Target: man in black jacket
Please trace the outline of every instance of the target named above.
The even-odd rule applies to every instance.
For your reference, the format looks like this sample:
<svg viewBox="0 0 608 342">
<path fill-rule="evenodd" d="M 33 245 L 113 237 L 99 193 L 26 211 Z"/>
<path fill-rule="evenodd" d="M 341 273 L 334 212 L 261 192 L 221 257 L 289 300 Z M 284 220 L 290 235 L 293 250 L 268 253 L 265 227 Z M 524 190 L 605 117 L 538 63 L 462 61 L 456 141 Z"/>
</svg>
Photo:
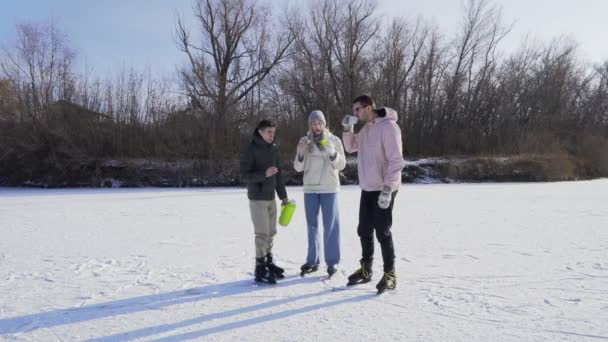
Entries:
<svg viewBox="0 0 608 342">
<path fill-rule="evenodd" d="M 279 151 L 277 145 L 273 144 L 276 127 L 274 123 L 268 120 L 261 120 L 255 130 L 252 140 L 243 151 L 240 162 L 240 170 L 241 182 L 247 183 L 248 195 L 251 217 L 254 225 L 256 256 L 255 281 L 259 282 L 276 283 L 276 279 L 284 279 L 284 270 L 273 263 L 272 251 L 273 239 L 277 232 L 276 228 L 277 218 L 277 208 L 275 200 L 275 191 L 284 204 L 288 202 L 286 190 L 279 166 Z"/>
</svg>

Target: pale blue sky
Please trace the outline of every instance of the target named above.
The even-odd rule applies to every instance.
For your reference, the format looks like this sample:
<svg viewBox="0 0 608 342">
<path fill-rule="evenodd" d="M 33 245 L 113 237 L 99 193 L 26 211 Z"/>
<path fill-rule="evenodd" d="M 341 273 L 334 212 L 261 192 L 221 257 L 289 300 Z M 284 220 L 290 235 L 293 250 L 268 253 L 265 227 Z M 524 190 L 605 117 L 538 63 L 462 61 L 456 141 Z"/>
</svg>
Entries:
<svg viewBox="0 0 608 342">
<path fill-rule="evenodd" d="M 95 66 L 95 73 L 116 72 L 123 66 L 148 67 L 157 75 L 171 73 L 182 58 L 173 41 L 175 10 L 190 15 L 192 0 L 0 0 L 0 45 L 14 38 L 14 27 L 17 22 L 46 20 L 52 15 L 59 19 L 59 27 L 68 34 L 71 44 L 77 51 L 80 66 L 86 60 L 88 65 Z M 509 22 L 516 21 L 515 27 L 503 45 L 504 49 L 515 49 L 526 33 L 545 42 L 561 34 L 576 39 L 580 44 L 582 56 L 592 62 L 608 61 L 608 45 L 604 36 L 608 31 L 608 20 L 604 19 L 608 11 L 608 0 L 495 0 L 495 4 L 502 5 L 505 21 Z M 379 12 L 388 16 L 422 17 L 439 24 L 442 33 L 449 35 L 455 30 L 461 17 L 463 0 L 379 0 Z M 295 0 L 269 1 L 279 11 L 286 3 Z"/>
</svg>

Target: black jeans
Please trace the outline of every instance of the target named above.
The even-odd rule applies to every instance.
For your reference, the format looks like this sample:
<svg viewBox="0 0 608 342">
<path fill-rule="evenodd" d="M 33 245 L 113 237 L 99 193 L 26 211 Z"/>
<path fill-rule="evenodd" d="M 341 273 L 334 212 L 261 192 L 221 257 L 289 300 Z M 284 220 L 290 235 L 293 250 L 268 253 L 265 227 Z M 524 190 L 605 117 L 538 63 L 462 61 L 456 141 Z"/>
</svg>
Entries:
<svg viewBox="0 0 608 342">
<path fill-rule="evenodd" d="M 378 205 L 378 198 L 381 192 L 379 191 L 362 191 L 360 202 L 358 234 L 360 238 L 362 250 L 362 262 L 371 264 L 373 260 L 374 248 L 374 229 L 380 245 L 384 264 L 384 272 L 394 272 L 395 256 L 393 241 L 391 232 L 392 220 L 392 211 L 397 191 L 393 192 L 390 204 L 387 209 L 381 209 Z"/>
</svg>

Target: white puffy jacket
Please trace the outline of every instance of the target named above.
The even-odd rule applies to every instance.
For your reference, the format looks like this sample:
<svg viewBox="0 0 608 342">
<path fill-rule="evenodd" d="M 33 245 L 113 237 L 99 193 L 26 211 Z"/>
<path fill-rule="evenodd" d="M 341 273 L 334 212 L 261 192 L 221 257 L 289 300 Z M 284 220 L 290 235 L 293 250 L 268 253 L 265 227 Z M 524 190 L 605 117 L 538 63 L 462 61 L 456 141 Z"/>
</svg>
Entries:
<svg viewBox="0 0 608 342">
<path fill-rule="evenodd" d="M 340 139 L 326 130 L 326 139 L 332 143 L 337 153 L 335 158 L 332 161 L 327 151 L 322 151 L 315 145 L 311 148 L 306 148 L 302 161 L 298 158 L 297 153 L 294 162 L 294 167 L 297 172 L 304 172 L 303 181 L 304 186 L 303 189 L 305 193 L 334 193 L 339 192 L 340 187 L 339 172 L 345 168 L 346 162 L 344 148 Z"/>
</svg>

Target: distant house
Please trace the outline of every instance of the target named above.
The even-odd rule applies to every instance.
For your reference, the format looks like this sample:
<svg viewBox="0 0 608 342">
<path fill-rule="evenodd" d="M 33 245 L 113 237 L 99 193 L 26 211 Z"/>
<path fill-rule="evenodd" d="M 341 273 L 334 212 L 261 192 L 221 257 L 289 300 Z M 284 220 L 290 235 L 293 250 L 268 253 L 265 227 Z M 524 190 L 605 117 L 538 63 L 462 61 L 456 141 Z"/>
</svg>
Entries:
<svg viewBox="0 0 608 342">
<path fill-rule="evenodd" d="M 46 119 L 49 122 L 53 122 L 71 126 L 85 126 L 85 125 L 102 123 L 112 121 L 112 117 L 109 115 L 89 110 L 81 106 L 64 100 L 60 100 L 50 105 L 45 113 Z"/>
<path fill-rule="evenodd" d="M 109 115 L 89 110 L 79 105 L 66 101 L 60 100 L 49 105 L 44 113 L 44 117 L 48 123 L 75 127 L 86 125 L 102 123 L 112 121 L 112 117 Z M 4 79 L 0 79 L 0 120 L 6 120 L 17 115 L 19 111 L 18 98 L 11 81 Z"/>
<path fill-rule="evenodd" d="M 16 114 L 17 110 L 17 106 L 18 102 L 16 93 L 10 81 L 4 79 L 0 79 L 0 120 L 5 120 L 12 116 Z"/>
</svg>

